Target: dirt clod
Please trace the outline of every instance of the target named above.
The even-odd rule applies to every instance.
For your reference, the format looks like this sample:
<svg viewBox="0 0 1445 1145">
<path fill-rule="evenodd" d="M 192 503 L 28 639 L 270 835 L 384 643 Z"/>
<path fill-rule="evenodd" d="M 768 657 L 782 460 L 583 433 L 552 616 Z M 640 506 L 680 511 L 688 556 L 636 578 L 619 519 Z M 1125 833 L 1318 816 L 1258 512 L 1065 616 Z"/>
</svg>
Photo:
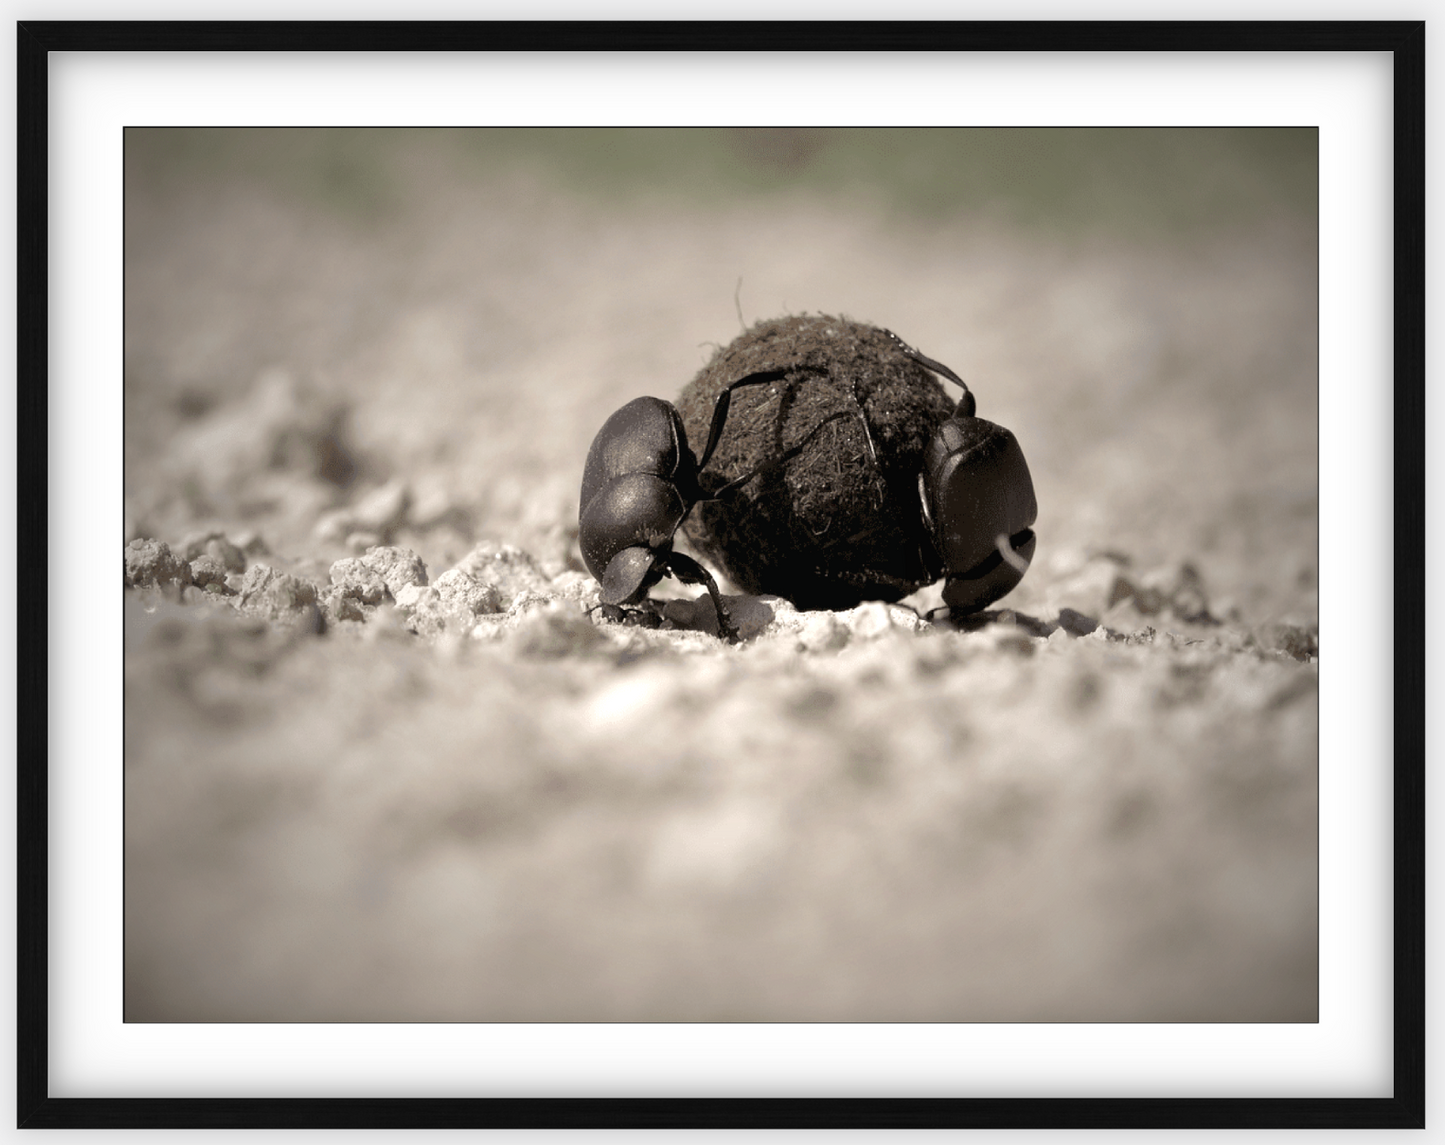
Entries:
<svg viewBox="0 0 1445 1145">
<path fill-rule="evenodd" d="M 393 599 L 403 587 L 410 585 L 426 585 L 428 581 L 427 571 L 420 557 L 414 552 L 408 549 L 386 546 L 378 546 L 368 549 L 359 559 L 360 564 L 382 580 Z"/>
<path fill-rule="evenodd" d="M 226 584 L 228 570 L 222 561 L 211 555 L 203 555 L 191 561 L 190 566 L 191 581 L 194 585 L 203 589 L 214 588 L 218 591 L 229 591 Z"/>
<path fill-rule="evenodd" d="M 510 609 L 518 598 L 528 591 L 539 592 L 548 587 L 548 579 L 532 556 L 514 545 L 484 541 L 475 546 L 455 568 L 480 584 L 492 585 L 498 590 L 500 611 Z"/>
<path fill-rule="evenodd" d="M 267 620 L 295 620 L 297 615 L 316 605 L 318 597 L 316 586 L 309 581 L 275 569 L 263 564 L 254 564 L 246 574 L 239 593 L 238 607 Z"/>
<path fill-rule="evenodd" d="M 396 598 L 397 607 L 409 616 L 409 627 L 420 635 L 435 637 L 449 630 L 463 636 L 469 634 L 481 616 L 500 612 L 500 591 L 493 585 L 480 583 L 460 569 L 451 569 L 444 573 L 431 586 L 411 585 L 402 588 Z"/>
<path fill-rule="evenodd" d="M 172 585 L 181 588 L 191 583 L 191 571 L 186 562 L 177 557 L 163 541 L 137 539 L 129 543 L 125 551 L 125 583 L 127 587 L 143 587 Z"/>
<path fill-rule="evenodd" d="M 1060 611 L 1057 624 L 1071 636 L 1084 636 L 1088 635 L 1098 628 L 1099 622 L 1095 619 L 1087 616 L 1073 609 L 1065 608 Z"/>
<path fill-rule="evenodd" d="M 386 584 L 379 572 L 359 558 L 344 558 L 332 564 L 329 575 L 332 585 L 339 590 L 342 596 L 355 599 L 362 604 L 377 605 L 388 599 L 390 594 Z"/>
</svg>

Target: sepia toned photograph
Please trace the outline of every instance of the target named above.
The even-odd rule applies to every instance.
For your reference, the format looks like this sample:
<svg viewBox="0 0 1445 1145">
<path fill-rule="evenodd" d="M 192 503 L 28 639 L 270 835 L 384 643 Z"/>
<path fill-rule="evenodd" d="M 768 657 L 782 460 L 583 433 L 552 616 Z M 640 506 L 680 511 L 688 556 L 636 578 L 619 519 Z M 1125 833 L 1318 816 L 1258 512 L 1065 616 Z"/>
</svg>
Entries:
<svg viewBox="0 0 1445 1145">
<path fill-rule="evenodd" d="M 795 128 L 654 129 L 128 128 L 124 145 L 124 1020 L 135 1023 L 1073 1023 L 1313 1023 L 1318 1021 L 1319 133 L 1311 128 Z"/>
</svg>

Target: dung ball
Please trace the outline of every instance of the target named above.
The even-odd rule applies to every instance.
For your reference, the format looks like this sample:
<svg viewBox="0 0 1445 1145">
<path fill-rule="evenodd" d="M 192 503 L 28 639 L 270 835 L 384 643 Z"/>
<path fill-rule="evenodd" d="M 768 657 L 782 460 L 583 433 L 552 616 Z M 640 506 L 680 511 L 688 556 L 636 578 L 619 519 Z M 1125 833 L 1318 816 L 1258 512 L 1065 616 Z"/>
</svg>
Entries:
<svg viewBox="0 0 1445 1145">
<path fill-rule="evenodd" d="M 784 596 L 801 609 L 847 609 L 865 600 L 895 601 L 940 577 L 921 512 L 918 484 L 926 443 L 957 405 L 938 380 L 877 327 L 823 314 L 760 321 L 719 353 L 683 390 L 677 403 L 690 442 L 700 455 L 708 438 L 715 402 L 725 386 L 755 372 L 787 370 L 781 381 L 734 390 L 721 439 L 699 482 L 709 495 L 754 470 L 759 474 L 718 500 L 699 502 L 683 527 L 689 541 L 746 592 Z"/>
</svg>

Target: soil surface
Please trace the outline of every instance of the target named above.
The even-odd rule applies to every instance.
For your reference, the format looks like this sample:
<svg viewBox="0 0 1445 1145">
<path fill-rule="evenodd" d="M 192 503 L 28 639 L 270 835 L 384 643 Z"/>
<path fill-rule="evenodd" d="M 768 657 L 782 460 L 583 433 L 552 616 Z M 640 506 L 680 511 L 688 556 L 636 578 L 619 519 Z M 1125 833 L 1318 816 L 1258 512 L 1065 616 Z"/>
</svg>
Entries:
<svg viewBox="0 0 1445 1145">
<path fill-rule="evenodd" d="M 516 147 L 501 154 L 432 135 L 390 137 L 373 153 L 331 136 L 130 134 L 126 157 L 126 1020 L 139 1021 L 1314 1021 L 1317 1016 L 1317 261 L 1313 214 L 1271 201 L 1193 226 L 1025 219 L 973 202 L 916 207 L 875 186 L 831 189 L 809 176 L 833 143 L 810 136 L 729 136 L 728 163 L 757 177 L 730 190 L 592 182 Z M 720 642 L 705 593 L 664 581 L 656 627 L 604 622 L 576 543 L 577 494 L 589 442 L 609 414 L 642 393 L 672 399 L 745 325 L 793 313 L 827 313 L 889 328 L 958 372 L 1025 450 L 1038 496 L 1037 556 L 1019 588 L 966 626 L 920 619 L 941 600 L 936 584 L 895 603 L 808 612 L 721 581 L 742 643 Z"/>
</svg>

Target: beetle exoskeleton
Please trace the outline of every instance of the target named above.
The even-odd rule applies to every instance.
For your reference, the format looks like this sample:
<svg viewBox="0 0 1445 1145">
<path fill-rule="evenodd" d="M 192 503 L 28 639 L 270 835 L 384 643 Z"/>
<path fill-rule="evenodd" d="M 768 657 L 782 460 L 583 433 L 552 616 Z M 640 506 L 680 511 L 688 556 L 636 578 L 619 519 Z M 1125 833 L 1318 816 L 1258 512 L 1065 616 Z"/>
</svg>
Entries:
<svg viewBox="0 0 1445 1145">
<path fill-rule="evenodd" d="M 1031 475 L 1017 440 L 1009 430 L 980 418 L 969 416 L 950 419 L 937 432 L 927 447 L 919 480 L 922 512 L 945 573 L 944 603 L 960 614 L 982 610 L 1016 588 L 1032 559 L 1036 542 L 1032 528 L 1038 512 Z"/>
<path fill-rule="evenodd" d="M 585 564 L 602 586 L 600 602 L 611 607 L 637 603 L 664 574 L 675 531 L 696 497 L 696 460 L 687 444 L 681 421 L 673 405 L 655 397 L 638 397 L 607 419 L 593 442 L 584 467 L 579 514 L 579 542 Z"/>
</svg>

